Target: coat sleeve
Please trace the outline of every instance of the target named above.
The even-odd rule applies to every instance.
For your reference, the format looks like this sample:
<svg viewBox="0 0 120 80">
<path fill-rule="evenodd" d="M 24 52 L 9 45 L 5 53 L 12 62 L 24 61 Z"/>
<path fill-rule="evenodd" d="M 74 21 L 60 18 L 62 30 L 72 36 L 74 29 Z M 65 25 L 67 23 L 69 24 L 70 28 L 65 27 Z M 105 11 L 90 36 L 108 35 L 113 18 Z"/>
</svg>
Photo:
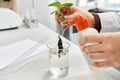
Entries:
<svg viewBox="0 0 120 80">
<path fill-rule="evenodd" d="M 118 13 L 112 12 L 109 12 L 105 13 L 100 13 L 98 14 L 100 18 L 101 24 L 101 28 L 102 26 L 101 31 L 102 32 L 115 32 L 120 31 L 120 14 Z"/>
</svg>

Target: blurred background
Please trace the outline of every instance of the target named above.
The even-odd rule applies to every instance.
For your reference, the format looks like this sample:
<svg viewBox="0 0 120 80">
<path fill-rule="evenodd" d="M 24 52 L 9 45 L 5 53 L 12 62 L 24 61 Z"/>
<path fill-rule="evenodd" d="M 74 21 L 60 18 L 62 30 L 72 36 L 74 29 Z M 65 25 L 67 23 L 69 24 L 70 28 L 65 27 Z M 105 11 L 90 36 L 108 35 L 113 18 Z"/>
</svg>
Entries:
<svg viewBox="0 0 120 80">
<path fill-rule="evenodd" d="M 49 28 L 52 29 L 52 30 L 57 32 L 57 25 L 55 20 L 55 16 L 54 15 L 50 15 L 50 13 L 56 8 L 48 7 L 48 4 L 55 1 L 59 1 L 63 3 L 66 2 L 71 2 L 75 5 L 73 6 L 78 6 L 78 7 L 88 11 L 97 12 L 95 13 L 112 12 L 110 11 L 119 12 L 120 10 L 120 0 L 4 0 L 4 2 L 9 3 L 5 5 L 12 5 L 12 7 L 7 7 L 13 10 L 19 14 L 22 18 L 25 21 L 30 20 L 28 19 L 33 19 L 32 22 L 36 22 L 37 23 L 39 22 L 45 25 Z M 66 32 L 64 36 L 68 39 L 74 42 L 75 43 L 74 37 L 76 34 L 76 30 L 73 28 L 72 28 Z M 0 6 L 2 7 L 6 7 L 7 6 L 3 5 L 2 0 L 0 0 L 1 4 Z M 31 28 L 30 25 L 32 25 L 33 24 L 30 24 L 26 22 L 29 26 L 29 28 Z"/>
</svg>

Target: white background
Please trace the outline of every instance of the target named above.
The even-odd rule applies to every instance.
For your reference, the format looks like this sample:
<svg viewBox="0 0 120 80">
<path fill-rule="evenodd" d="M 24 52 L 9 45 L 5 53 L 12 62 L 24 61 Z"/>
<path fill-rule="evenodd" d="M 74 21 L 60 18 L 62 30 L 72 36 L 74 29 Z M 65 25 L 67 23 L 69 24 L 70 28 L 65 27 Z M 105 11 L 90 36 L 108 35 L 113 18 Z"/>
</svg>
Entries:
<svg viewBox="0 0 120 80">
<path fill-rule="evenodd" d="M 46 25 L 49 26 L 49 13 L 48 4 L 49 0 L 34 0 L 35 4 L 35 8 L 37 16 L 40 21 L 41 22 Z M 20 14 L 20 15 L 24 15 L 26 11 L 32 8 L 32 0 L 18 0 L 19 2 L 18 1 L 19 6 L 19 10 L 18 10 Z"/>
</svg>

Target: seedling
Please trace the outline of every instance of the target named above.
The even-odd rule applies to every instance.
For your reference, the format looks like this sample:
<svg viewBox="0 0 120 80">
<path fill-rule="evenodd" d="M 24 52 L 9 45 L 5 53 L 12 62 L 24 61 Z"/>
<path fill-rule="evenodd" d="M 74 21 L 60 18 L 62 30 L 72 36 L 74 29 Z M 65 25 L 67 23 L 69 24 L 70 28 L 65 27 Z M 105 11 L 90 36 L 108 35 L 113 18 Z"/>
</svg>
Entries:
<svg viewBox="0 0 120 80">
<path fill-rule="evenodd" d="M 56 14 L 58 15 L 58 19 L 60 19 L 61 16 L 62 20 L 65 20 L 65 18 L 62 12 L 60 11 L 62 7 L 70 7 L 74 4 L 70 3 L 66 3 L 62 4 L 61 3 L 57 1 L 58 2 L 54 2 L 48 5 L 48 6 L 55 7 L 56 7 L 56 10 L 50 13 L 51 14 L 57 13 Z M 58 34 L 59 41 L 58 39 L 58 45 L 57 43 L 59 51 L 58 52 L 58 56 L 60 59 L 61 56 L 59 55 L 63 52 L 62 48 L 63 50 L 63 45 L 62 40 Z M 60 35 L 60 24 L 58 22 L 58 31 Z"/>
<path fill-rule="evenodd" d="M 59 19 L 61 17 L 64 21 L 65 19 L 65 18 L 61 11 L 60 11 L 62 7 L 70 7 L 74 4 L 70 3 L 65 3 L 61 4 L 61 3 L 57 1 L 58 2 L 54 2 L 48 5 L 49 6 L 56 7 L 57 10 L 56 10 L 49 14 L 57 13 Z"/>
</svg>

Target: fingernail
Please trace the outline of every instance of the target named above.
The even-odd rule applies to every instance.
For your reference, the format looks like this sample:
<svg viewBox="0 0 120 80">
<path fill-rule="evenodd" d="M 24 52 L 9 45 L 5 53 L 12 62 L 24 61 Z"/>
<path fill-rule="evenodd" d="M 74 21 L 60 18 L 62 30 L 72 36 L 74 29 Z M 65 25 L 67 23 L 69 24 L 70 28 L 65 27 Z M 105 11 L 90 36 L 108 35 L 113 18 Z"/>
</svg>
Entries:
<svg viewBox="0 0 120 80">
<path fill-rule="evenodd" d="M 90 56 L 90 54 L 86 53 L 89 58 Z"/>
<path fill-rule="evenodd" d="M 82 47 L 84 45 L 83 42 L 83 40 L 81 39 L 79 39 L 79 43 Z"/>
<path fill-rule="evenodd" d="M 88 52 L 88 48 L 83 49 L 86 51 L 84 52 Z"/>
</svg>

